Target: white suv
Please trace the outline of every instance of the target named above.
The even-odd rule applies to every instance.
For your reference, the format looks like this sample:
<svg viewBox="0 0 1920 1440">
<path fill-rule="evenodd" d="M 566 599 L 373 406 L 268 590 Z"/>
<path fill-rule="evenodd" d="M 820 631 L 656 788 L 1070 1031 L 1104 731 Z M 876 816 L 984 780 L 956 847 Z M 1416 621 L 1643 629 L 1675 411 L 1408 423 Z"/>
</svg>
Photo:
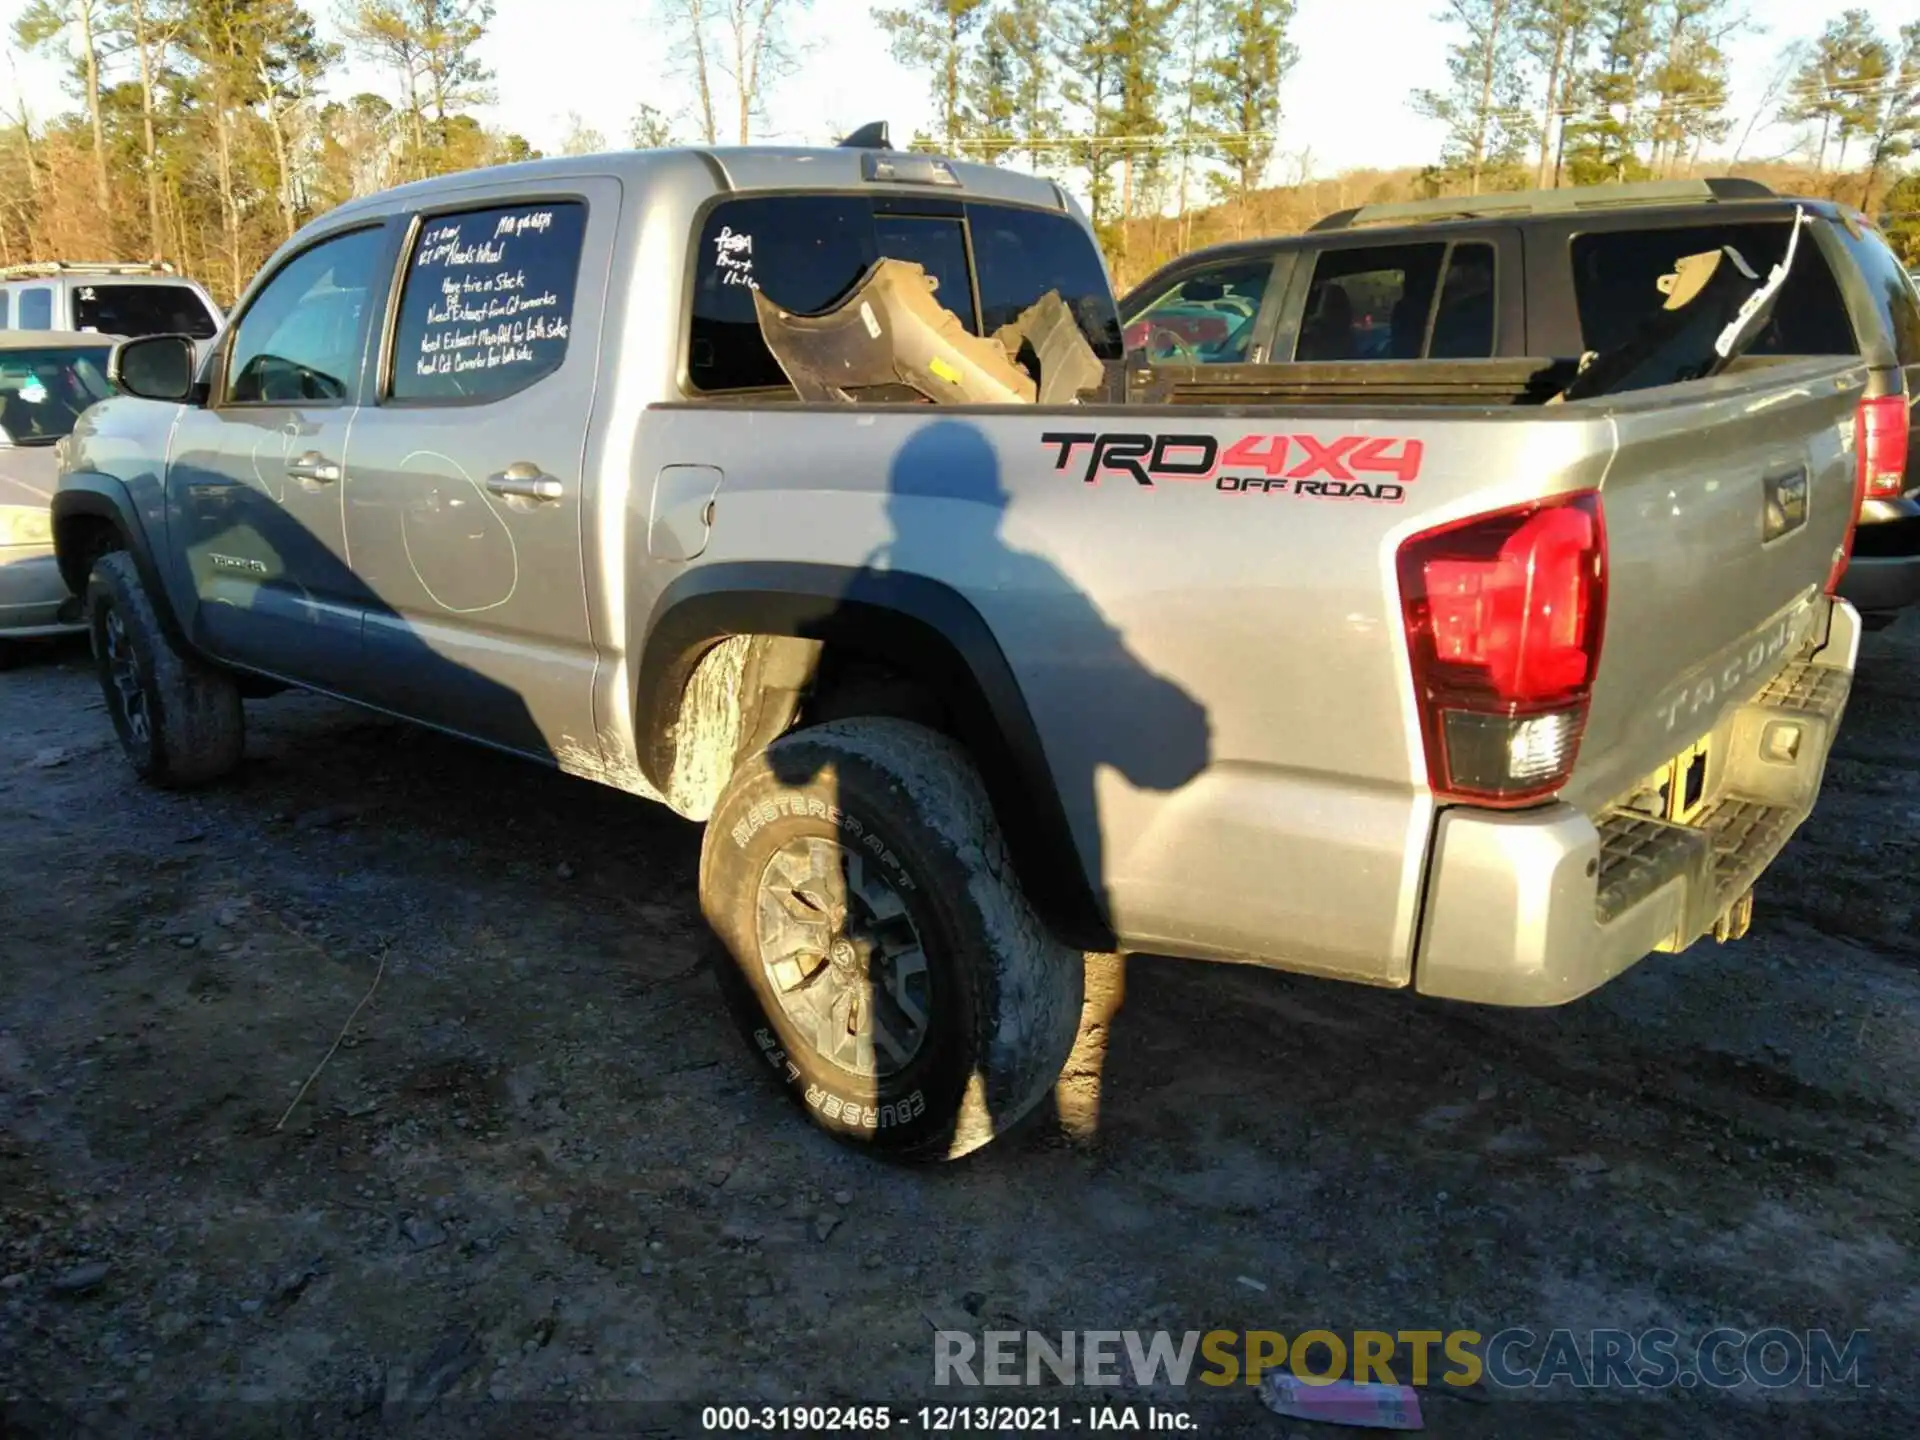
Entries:
<svg viewBox="0 0 1920 1440">
<path fill-rule="evenodd" d="M 216 334 L 223 318 L 221 310 L 202 286 L 177 274 L 165 264 L 43 262 L 0 269 L 0 330 L 88 332 L 128 338 L 170 333 L 185 334 L 202 343 Z"/>
</svg>

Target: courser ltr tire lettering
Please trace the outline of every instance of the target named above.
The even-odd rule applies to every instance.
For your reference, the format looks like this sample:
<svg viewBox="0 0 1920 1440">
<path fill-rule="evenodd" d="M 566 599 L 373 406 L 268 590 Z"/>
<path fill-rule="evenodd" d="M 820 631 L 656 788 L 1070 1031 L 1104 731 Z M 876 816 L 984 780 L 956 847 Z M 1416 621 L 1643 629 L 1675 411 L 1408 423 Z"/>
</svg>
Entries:
<svg viewBox="0 0 1920 1440">
<path fill-rule="evenodd" d="M 101 556 L 94 564 L 85 600 L 93 652 L 108 712 L 129 761 L 142 779 L 161 788 L 182 789 L 205 784 L 228 774 L 240 764 L 244 748 L 243 706 L 232 678 L 175 649 L 162 626 L 131 555 L 118 550 Z"/>
<path fill-rule="evenodd" d="M 935 731 L 898 719 L 862 718 L 834 722 L 786 735 L 737 768 L 708 823 L 702 847 L 700 889 L 703 911 L 719 942 L 716 966 L 723 993 L 755 1056 L 823 1130 L 894 1157 L 925 1160 L 959 1157 L 1005 1133 L 1033 1110 L 1060 1076 L 1079 1027 L 1085 980 L 1084 956 L 1052 939 L 1021 893 L 986 792 L 963 750 Z M 932 999 L 919 1045 L 895 1073 L 862 1074 L 828 1060 L 787 1011 L 761 956 L 763 886 L 771 861 L 818 836 L 852 851 L 899 895 L 925 958 Z"/>
</svg>

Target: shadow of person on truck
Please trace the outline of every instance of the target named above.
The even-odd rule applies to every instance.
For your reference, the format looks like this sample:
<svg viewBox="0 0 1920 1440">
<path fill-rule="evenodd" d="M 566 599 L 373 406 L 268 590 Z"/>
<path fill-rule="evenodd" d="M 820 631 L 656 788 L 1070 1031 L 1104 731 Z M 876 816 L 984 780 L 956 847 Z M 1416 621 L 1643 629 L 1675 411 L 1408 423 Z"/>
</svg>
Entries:
<svg viewBox="0 0 1920 1440">
<path fill-rule="evenodd" d="M 886 516 L 892 533 L 871 551 L 837 603 L 848 608 L 915 583 L 947 592 L 976 634 L 971 669 L 997 671 L 1010 682 L 997 694 L 992 678 L 974 675 L 986 703 L 938 702 L 917 688 L 894 707 L 872 697 L 835 709 L 831 676 L 813 720 L 886 714 L 931 726 L 958 740 L 982 777 L 1022 891 L 1011 903 L 1028 911 L 1027 897 L 1047 896 L 994 938 L 1049 929 L 1031 910 L 1057 915 L 1062 893 L 1072 893 L 1103 930 L 1113 923 L 1099 792 L 1103 768 L 1139 789 L 1173 792 L 1199 775 L 1210 759 L 1210 724 L 1202 706 L 1134 654 L 1124 636 L 1054 560 L 1009 541 L 1022 501 L 1003 484 L 999 457 L 984 430 L 965 420 L 941 417 L 914 431 L 890 465 Z M 1074 1135 L 1090 1135 L 1097 1125 L 1107 1031 L 1124 995 L 1121 957 L 1044 942 L 1057 964 L 1086 970 L 1072 977 L 1073 1005 L 1083 1007 L 1072 1053 L 1049 1058 L 1051 1092 L 1035 1107 Z M 963 1151 L 1017 1122 L 1020 1113 L 996 1113 L 990 1087 L 975 1070 L 960 1126 L 947 1153 Z M 900 974 L 880 965 L 868 967 L 851 1024 L 912 1018 L 913 1004 L 899 1005 Z M 795 787 L 840 786 L 805 746 L 773 746 L 767 758 L 780 782 Z M 840 907 L 880 868 L 843 849 L 840 874 L 826 878 L 829 908 Z M 912 844 L 899 845 L 880 820 L 881 839 L 906 854 Z M 936 1033 L 944 1017 L 928 1014 L 923 1029 Z M 869 1044 L 866 1053 L 885 1061 L 887 1047 Z M 1002 1012 L 995 1025 L 1027 1024 Z M 914 949 L 908 963 L 918 968 L 927 960 Z M 873 1078 L 846 1075 L 851 1089 Z M 976 842 L 956 834 L 956 849 Z"/>
</svg>

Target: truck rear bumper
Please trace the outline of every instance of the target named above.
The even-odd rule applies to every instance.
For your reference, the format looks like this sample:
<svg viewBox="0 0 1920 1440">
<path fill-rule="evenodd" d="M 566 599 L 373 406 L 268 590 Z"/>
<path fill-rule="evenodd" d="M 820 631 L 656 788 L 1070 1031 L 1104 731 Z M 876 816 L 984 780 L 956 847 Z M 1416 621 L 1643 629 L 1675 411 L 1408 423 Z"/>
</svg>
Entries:
<svg viewBox="0 0 1920 1440">
<path fill-rule="evenodd" d="M 1421 993 L 1488 1004 L 1547 1007 L 1577 999 L 1654 951 L 1676 951 L 1722 926 L 1812 808 L 1851 682 L 1860 626 L 1852 606 L 1835 604 L 1825 648 L 1796 661 L 1716 729 L 1708 802 L 1689 823 L 1679 824 L 1634 811 L 1611 810 L 1593 818 L 1566 804 L 1511 814 L 1455 809 L 1440 815 L 1429 873 L 1428 897 L 1413 973 Z"/>
</svg>

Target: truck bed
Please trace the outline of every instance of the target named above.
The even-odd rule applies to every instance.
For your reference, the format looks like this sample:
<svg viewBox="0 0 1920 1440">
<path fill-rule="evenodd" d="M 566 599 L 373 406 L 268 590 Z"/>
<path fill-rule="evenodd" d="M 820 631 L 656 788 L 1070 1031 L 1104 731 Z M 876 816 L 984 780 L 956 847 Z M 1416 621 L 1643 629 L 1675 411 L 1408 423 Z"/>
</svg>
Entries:
<svg viewBox="0 0 1920 1440">
<path fill-rule="evenodd" d="M 1126 379 L 1131 403 L 1194 406 L 1454 405 L 1467 406 L 1541 405 L 1560 392 L 1578 373 L 1578 357 L 1526 357 L 1506 359 L 1443 361 L 1359 361 L 1190 366 L 1161 363 L 1133 370 Z M 1728 367 L 1727 374 L 1748 373 L 1793 362 L 1776 357 L 1739 356 Z"/>
<path fill-rule="evenodd" d="M 865 556 L 863 572 L 911 572 L 954 592 L 983 619 L 1018 680 L 1085 865 L 1129 946 L 1224 958 L 1267 957 L 1282 935 L 1295 967 L 1399 985 L 1410 977 L 1422 879 L 1435 824 L 1394 571 L 1399 543 L 1431 526 L 1578 490 L 1600 492 L 1611 577 L 1604 643 L 1577 765 L 1556 804 L 1599 818 L 1782 673 L 1825 614 L 1821 590 L 1852 523 L 1851 416 L 1866 377 L 1856 362 L 1818 360 L 1751 368 L 1708 381 L 1553 407 L 1412 403 L 1376 384 L 1369 404 L 958 408 L 772 405 L 753 408 L 675 405 L 647 412 L 648 453 L 696 455 L 723 472 L 705 564 L 834 563 L 849 552 Z M 1760 537 L 1766 486 L 1785 479 L 1806 499 L 1798 523 L 1769 544 Z M 1222 462 L 1196 473 L 1209 445 Z"/>
</svg>

